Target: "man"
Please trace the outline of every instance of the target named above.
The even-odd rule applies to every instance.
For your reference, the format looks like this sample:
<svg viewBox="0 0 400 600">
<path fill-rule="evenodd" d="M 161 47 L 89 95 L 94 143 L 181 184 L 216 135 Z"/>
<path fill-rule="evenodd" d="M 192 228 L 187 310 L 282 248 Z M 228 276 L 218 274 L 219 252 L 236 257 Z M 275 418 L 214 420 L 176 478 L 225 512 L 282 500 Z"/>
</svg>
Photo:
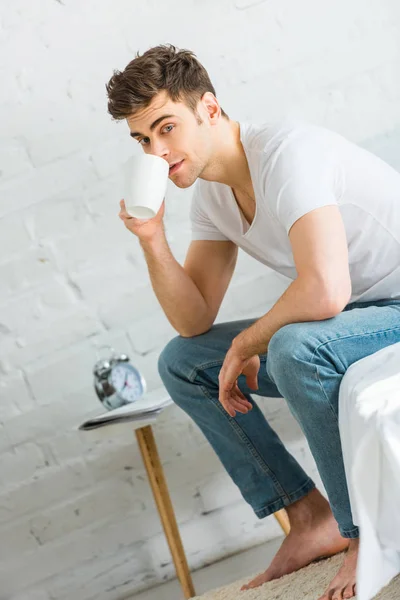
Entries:
<svg viewBox="0 0 400 600">
<path fill-rule="evenodd" d="M 155 47 L 135 58 L 123 72 L 115 72 L 108 84 L 109 112 L 116 119 L 126 119 L 131 135 L 147 153 L 162 157 L 170 164 L 170 179 L 180 188 L 190 187 L 197 179 L 191 210 L 193 236 L 183 268 L 174 258 L 167 243 L 163 226 L 164 204 L 155 218 L 143 222 L 129 216 L 122 200 L 120 216 L 128 229 L 138 236 L 146 258 L 153 289 L 169 321 L 180 335 L 169 343 L 159 358 L 160 375 L 173 400 L 194 419 L 214 448 L 231 477 L 260 519 L 285 507 L 292 529 L 267 571 L 243 588 L 254 587 L 303 567 L 314 560 L 347 549 L 341 569 L 321 598 L 333 600 L 354 597 L 359 533 L 352 520 L 338 429 L 338 391 L 343 374 L 352 363 L 400 340 L 400 175 L 384 162 L 332 132 L 308 125 L 285 123 L 269 127 L 234 122 L 221 109 L 206 71 L 191 52 L 168 46 Z M 291 284 L 271 309 L 259 319 L 213 325 L 234 270 L 239 247 L 263 263 L 293 279 Z M 307 438 L 329 498 L 329 505 L 314 484 L 285 448 L 250 396 L 255 389 L 259 395 L 285 398 Z"/>
</svg>

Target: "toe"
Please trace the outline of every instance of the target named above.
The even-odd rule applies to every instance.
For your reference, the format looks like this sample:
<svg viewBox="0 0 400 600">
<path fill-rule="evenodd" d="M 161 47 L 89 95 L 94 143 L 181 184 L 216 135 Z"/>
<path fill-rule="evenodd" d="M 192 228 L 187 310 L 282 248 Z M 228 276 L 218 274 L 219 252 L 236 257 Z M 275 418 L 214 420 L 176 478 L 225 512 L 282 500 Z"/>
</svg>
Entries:
<svg viewBox="0 0 400 600">
<path fill-rule="evenodd" d="M 264 578 L 262 573 L 261 575 L 259 575 L 247 584 L 243 586 L 242 586 L 241 590 L 246 590 L 255 588 L 263 584 L 264 582 Z"/>
<path fill-rule="evenodd" d="M 343 599 L 346 600 L 347 600 L 353 597 L 354 595 L 353 590 L 353 586 L 351 585 L 345 588 L 343 592 Z"/>
<path fill-rule="evenodd" d="M 347 600 L 356 596 L 356 584 L 348 584 L 343 590 L 343 599 L 346 600 Z"/>
</svg>

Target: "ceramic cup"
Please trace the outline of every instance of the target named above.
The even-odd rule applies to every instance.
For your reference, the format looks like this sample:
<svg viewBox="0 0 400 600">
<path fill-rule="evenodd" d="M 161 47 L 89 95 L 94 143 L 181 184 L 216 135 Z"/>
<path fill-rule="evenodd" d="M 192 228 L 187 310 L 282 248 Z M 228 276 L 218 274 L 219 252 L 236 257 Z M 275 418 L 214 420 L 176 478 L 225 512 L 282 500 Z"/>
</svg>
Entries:
<svg viewBox="0 0 400 600">
<path fill-rule="evenodd" d="M 144 154 L 141 156 L 135 156 L 130 158 L 124 165 L 125 184 L 124 199 L 127 212 L 132 216 L 139 219 L 150 219 L 156 216 L 161 206 L 165 196 L 167 186 L 169 170 L 169 165 L 167 161 L 157 156 Z"/>
</svg>

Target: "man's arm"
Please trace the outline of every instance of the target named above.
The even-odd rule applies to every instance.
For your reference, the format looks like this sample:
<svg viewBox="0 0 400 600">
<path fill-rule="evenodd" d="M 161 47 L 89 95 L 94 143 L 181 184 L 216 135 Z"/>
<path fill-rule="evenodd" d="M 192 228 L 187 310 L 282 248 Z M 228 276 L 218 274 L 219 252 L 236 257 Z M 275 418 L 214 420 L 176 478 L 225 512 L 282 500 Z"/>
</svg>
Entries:
<svg viewBox="0 0 400 600">
<path fill-rule="evenodd" d="M 219 241 L 199 240 L 193 241 L 189 248 L 184 267 L 179 264 L 173 256 L 166 239 L 163 222 L 165 206 L 163 202 L 157 215 L 149 220 L 141 220 L 130 216 L 126 210 L 125 202 L 121 200 L 119 217 L 123 220 L 126 228 L 138 237 L 146 258 L 153 289 L 170 323 L 182 337 L 190 337 L 199 335 L 207 331 L 213 324 L 230 281 L 236 264 L 238 249 L 234 243 L 228 240 Z"/>
<path fill-rule="evenodd" d="M 193 241 L 190 245 L 183 268 L 173 256 L 164 234 L 160 234 L 147 241 L 141 241 L 141 245 L 144 251 L 153 289 L 169 321 L 179 334 L 184 337 L 192 337 L 203 333 L 210 329 L 215 319 L 235 268 L 238 250 L 236 245 L 229 241 L 211 241 L 207 240 Z"/>
<path fill-rule="evenodd" d="M 289 235 L 298 276 L 291 284 L 268 313 L 234 339 L 232 346 L 241 357 L 246 358 L 266 352 L 272 335 L 286 324 L 299 322 L 323 320 L 333 317 L 342 311 L 351 297 L 351 281 L 349 272 L 347 243 L 344 225 L 338 206 L 326 206 L 311 211 L 296 221 L 290 230 Z"/>
</svg>

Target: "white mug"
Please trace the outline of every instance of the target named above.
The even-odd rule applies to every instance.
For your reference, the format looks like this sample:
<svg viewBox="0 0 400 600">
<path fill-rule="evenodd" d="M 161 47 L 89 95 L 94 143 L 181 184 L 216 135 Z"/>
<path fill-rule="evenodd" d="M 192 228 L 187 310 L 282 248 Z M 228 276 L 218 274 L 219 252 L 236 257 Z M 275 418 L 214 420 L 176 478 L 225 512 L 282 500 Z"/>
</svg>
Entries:
<svg viewBox="0 0 400 600">
<path fill-rule="evenodd" d="M 155 155 L 144 155 L 131 157 L 124 165 L 125 183 L 125 190 L 124 199 L 127 212 L 132 216 L 139 219 L 150 219 L 156 216 L 161 206 L 165 196 L 167 186 L 169 171 L 169 165 L 167 161 Z"/>
</svg>

